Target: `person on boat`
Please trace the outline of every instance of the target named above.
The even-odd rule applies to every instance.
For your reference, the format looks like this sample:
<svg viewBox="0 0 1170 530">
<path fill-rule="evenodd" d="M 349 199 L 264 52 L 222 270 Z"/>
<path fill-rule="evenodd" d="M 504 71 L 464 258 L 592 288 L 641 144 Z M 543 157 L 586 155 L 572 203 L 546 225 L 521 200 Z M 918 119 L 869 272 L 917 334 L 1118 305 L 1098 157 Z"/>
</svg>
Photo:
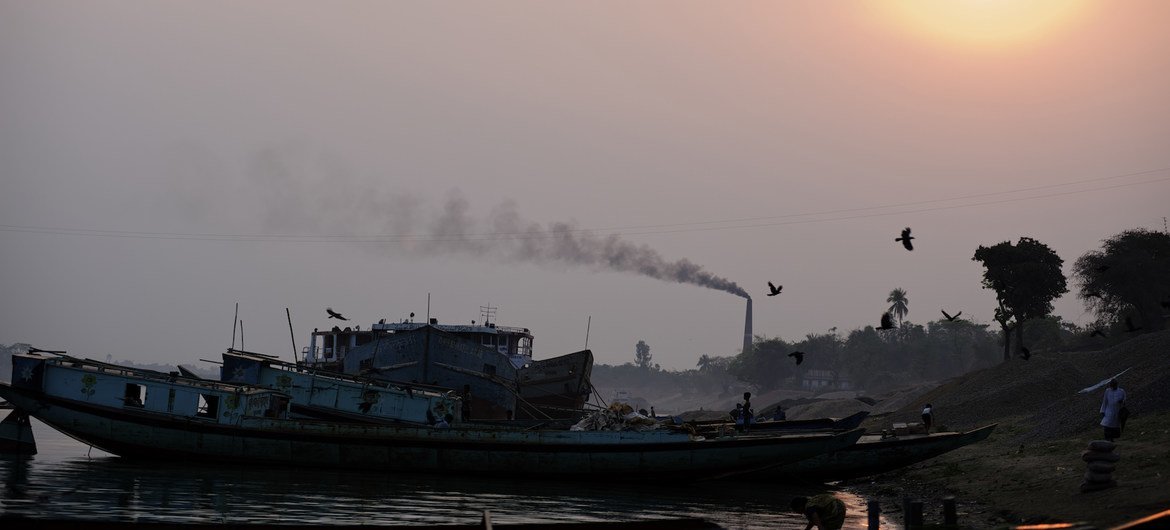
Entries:
<svg viewBox="0 0 1170 530">
<path fill-rule="evenodd" d="M 933 425 L 933 408 L 931 403 L 927 403 L 922 410 L 921 416 L 922 420 L 925 430 L 926 434 L 930 434 L 931 429 Z"/>
<path fill-rule="evenodd" d="M 453 417 L 451 414 L 447 414 L 437 420 L 434 426 L 436 428 L 450 428 L 450 422 L 453 421 Z"/>
<path fill-rule="evenodd" d="M 820 530 L 839 530 L 845 522 L 846 508 L 844 503 L 832 495 L 827 493 L 816 495 L 810 498 L 799 496 L 792 499 L 790 506 L 792 511 L 803 514 L 808 521 L 805 530 L 811 530 L 814 526 Z"/>
<path fill-rule="evenodd" d="M 1124 422 L 1122 411 L 1125 407 L 1126 392 L 1120 388 L 1117 379 L 1112 379 L 1105 390 L 1100 410 L 1101 417 L 1100 424 L 1104 429 L 1104 438 L 1109 442 L 1121 436 L 1121 429 Z"/>
<path fill-rule="evenodd" d="M 752 393 L 748 392 L 743 393 L 744 401 L 742 406 L 743 412 L 743 431 L 745 432 L 749 431 L 754 419 L 754 411 L 751 407 L 750 398 Z"/>
<path fill-rule="evenodd" d="M 786 413 L 782 406 L 778 405 L 773 415 L 773 421 L 786 421 Z"/>
<path fill-rule="evenodd" d="M 736 431 L 742 432 L 744 423 L 743 410 L 743 404 L 737 403 L 734 408 L 729 414 L 735 423 L 735 427 Z"/>
</svg>

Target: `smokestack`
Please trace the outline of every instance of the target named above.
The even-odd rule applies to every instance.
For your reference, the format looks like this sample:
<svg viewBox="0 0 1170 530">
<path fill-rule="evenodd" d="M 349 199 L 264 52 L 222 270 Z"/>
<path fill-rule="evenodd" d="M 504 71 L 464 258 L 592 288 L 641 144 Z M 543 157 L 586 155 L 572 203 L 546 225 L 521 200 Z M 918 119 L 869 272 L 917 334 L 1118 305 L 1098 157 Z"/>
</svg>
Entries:
<svg viewBox="0 0 1170 530">
<path fill-rule="evenodd" d="M 752 300 L 749 296 L 746 300 L 746 311 L 743 344 L 742 352 L 745 353 L 752 351 L 753 340 L 752 321 Z"/>
</svg>

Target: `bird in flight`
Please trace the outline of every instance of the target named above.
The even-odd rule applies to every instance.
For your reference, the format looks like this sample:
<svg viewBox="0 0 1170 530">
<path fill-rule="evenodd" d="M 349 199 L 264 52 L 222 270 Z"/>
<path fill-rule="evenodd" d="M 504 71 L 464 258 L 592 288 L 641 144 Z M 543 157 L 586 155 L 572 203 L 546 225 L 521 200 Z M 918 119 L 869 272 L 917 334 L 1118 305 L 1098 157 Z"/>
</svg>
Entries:
<svg viewBox="0 0 1170 530">
<path fill-rule="evenodd" d="M 901 237 L 895 239 L 895 241 L 901 241 L 903 245 L 907 250 L 912 251 L 913 247 L 911 240 L 916 238 L 911 236 L 911 228 L 906 226 L 901 233 Z"/>
<path fill-rule="evenodd" d="M 1142 327 L 1135 326 L 1132 321 L 1132 318 L 1127 316 L 1125 320 L 1126 328 L 1126 332 L 1134 332 L 1142 329 Z"/>
<path fill-rule="evenodd" d="M 1104 272 L 1110 269 L 1110 265 L 1102 265 L 1097 267 L 1096 266 L 1096 271 L 1099 272 Z"/>
<path fill-rule="evenodd" d="M 771 292 L 766 296 L 775 296 L 779 294 L 783 288 L 783 285 L 777 286 L 772 283 L 769 280 L 768 285 Z"/>
<path fill-rule="evenodd" d="M 339 313 L 336 312 L 330 308 L 327 307 L 326 310 L 329 316 L 328 318 L 334 318 L 345 321 L 350 320 L 346 318 Z"/>
<path fill-rule="evenodd" d="M 790 357 L 794 357 L 798 366 L 803 362 L 803 360 L 805 353 L 801 351 L 795 351 L 787 355 Z"/>
<path fill-rule="evenodd" d="M 1098 337 L 1107 338 L 1107 336 L 1101 329 L 1097 328 L 1098 329 L 1094 329 L 1090 335 L 1090 337 Z"/>
<path fill-rule="evenodd" d="M 1021 356 L 1025 361 L 1029 360 L 1030 356 L 1031 356 L 1030 351 L 1027 347 L 1022 346 L 1020 347 L 1021 351 Z"/>
<path fill-rule="evenodd" d="M 953 316 L 949 314 L 944 310 L 940 310 L 944 316 L 948 321 L 955 321 L 962 313 L 962 311 L 960 311 L 954 315 Z"/>
<path fill-rule="evenodd" d="M 886 330 L 895 328 L 892 315 L 888 312 L 884 312 L 881 318 L 881 325 L 876 329 L 882 330 Z"/>
<path fill-rule="evenodd" d="M 1090 291 L 1085 294 L 1085 298 L 1100 298 L 1101 296 L 1100 292 L 1096 291 Z"/>
</svg>

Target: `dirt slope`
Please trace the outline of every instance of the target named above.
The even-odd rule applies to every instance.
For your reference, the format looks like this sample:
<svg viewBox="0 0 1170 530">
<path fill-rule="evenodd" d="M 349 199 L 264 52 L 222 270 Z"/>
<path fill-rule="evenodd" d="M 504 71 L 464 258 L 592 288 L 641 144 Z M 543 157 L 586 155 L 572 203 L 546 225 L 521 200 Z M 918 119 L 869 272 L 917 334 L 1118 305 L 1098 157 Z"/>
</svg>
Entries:
<svg viewBox="0 0 1170 530">
<path fill-rule="evenodd" d="M 1170 508 L 1170 331 L 1138 336 L 1110 349 L 1090 352 L 1034 354 L 1029 361 L 1017 359 L 943 383 L 890 414 L 869 419 L 866 426 L 872 430 L 887 428 L 894 421 L 917 421 L 923 404 L 932 402 L 939 426 L 953 430 L 964 430 L 991 423 L 1001 424 L 989 440 L 906 469 L 864 481 L 843 484 L 865 496 L 881 499 L 887 512 L 899 511 L 901 495 L 909 494 L 923 498 L 937 513 L 943 497 L 954 494 L 960 502 L 960 524 L 972 528 L 992 528 L 1023 522 L 1082 521 L 1105 527 Z M 1114 475 L 1120 486 L 1091 494 L 1078 490 L 1086 468 L 1079 455 L 1090 440 L 1101 438 L 1098 412 L 1103 389 L 1080 395 L 1077 391 L 1128 369 L 1119 379 L 1128 396 L 1128 405 L 1133 414 L 1116 451 L 1123 456 Z M 942 515 L 929 515 L 926 520 L 940 522 Z"/>
</svg>

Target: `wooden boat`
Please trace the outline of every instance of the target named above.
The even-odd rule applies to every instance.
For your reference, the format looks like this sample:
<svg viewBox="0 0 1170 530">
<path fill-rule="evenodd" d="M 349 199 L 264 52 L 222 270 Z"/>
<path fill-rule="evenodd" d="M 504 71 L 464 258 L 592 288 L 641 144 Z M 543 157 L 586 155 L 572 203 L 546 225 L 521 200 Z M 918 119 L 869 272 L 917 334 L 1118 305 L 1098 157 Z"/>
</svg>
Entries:
<svg viewBox="0 0 1170 530">
<path fill-rule="evenodd" d="M 19 410 L 12 410 L 0 424 L 0 453 L 7 454 L 35 455 L 37 450 L 28 415 L 24 412 Z"/>
<path fill-rule="evenodd" d="M 123 368 L 88 360 L 32 354 L 13 355 L 13 384 L 0 384 L 0 397 L 66 435 L 119 456 L 133 458 L 194 460 L 375 470 L 522 475 L 627 480 L 695 479 L 712 478 L 797 461 L 856 443 L 864 431 L 710 438 L 663 431 L 582 431 L 494 428 L 436 428 L 419 426 L 342 423 L 288 418 L 289 396 L 278 391 Z"/>
<path fill-rule="evenodd" d="M 984 440 L 992 433 L 998 424 L 993 424 L 964 432 L 948 432 L 894 436 L 876 434 L 863 436 L 855 445 L 807 459 L 746 474 L 740 478 L 753 480 L 802 479 L 824 481 L 833 481 L 867 476 L 887 472 L 929 459 L 959 448 Z"/>
<path fill-rule="evenodd" d="M 450 414 L 452 422 L 461 420 L 461 405 L 459 397 L 452 392 L 415 385 L 395 383 L 311 369 L 268 356 L 233 349 L 224 353 L 220 381 L 276 390 L 289 395 L 291 399 L 290 410 L 294 415 L 310 418 L 367 423 L 409 423 L 428 425 L 435 423 L 437 418 Z"/>
<path fill-rule="evenodd" d="M 843 431 L 856 429 L 869 414 L 869 411 L 860 411 L 844 418 L 822 418 L 802 420 L 782 420 L 776 421 L 768 420 L 753 422 L 750 427 L 750 431 Z M 726 426 L 734 426 L 734 422 L 727 420 L 705 420 L 688 422 L 697 429 L 718 428 Z"/>
<path fill-rule="evenodd" d="M 424 525 L 331 524 L 327 526 L 319 524 L 259 523 L 228 524 L 190 523 L 186 522 L 114 521 L 66 519 L 34 519 L 14 517 L 0 514 L 0 525 L 7 529 L 33 528 L 40 530 L 207 530 L 213 527 L 226 527 L 248 530 L 321 530 L 327 528 L 331 530 L 409 530 L 718 530 L 722 528 L 718 524 L 696 517 L 681 517 L 666 519 L 647 519 L 632 521 L 612 521 L 545 523 L 504 523 L 494 522 L 487 516 L 479 523 Z"/>
</svg>

